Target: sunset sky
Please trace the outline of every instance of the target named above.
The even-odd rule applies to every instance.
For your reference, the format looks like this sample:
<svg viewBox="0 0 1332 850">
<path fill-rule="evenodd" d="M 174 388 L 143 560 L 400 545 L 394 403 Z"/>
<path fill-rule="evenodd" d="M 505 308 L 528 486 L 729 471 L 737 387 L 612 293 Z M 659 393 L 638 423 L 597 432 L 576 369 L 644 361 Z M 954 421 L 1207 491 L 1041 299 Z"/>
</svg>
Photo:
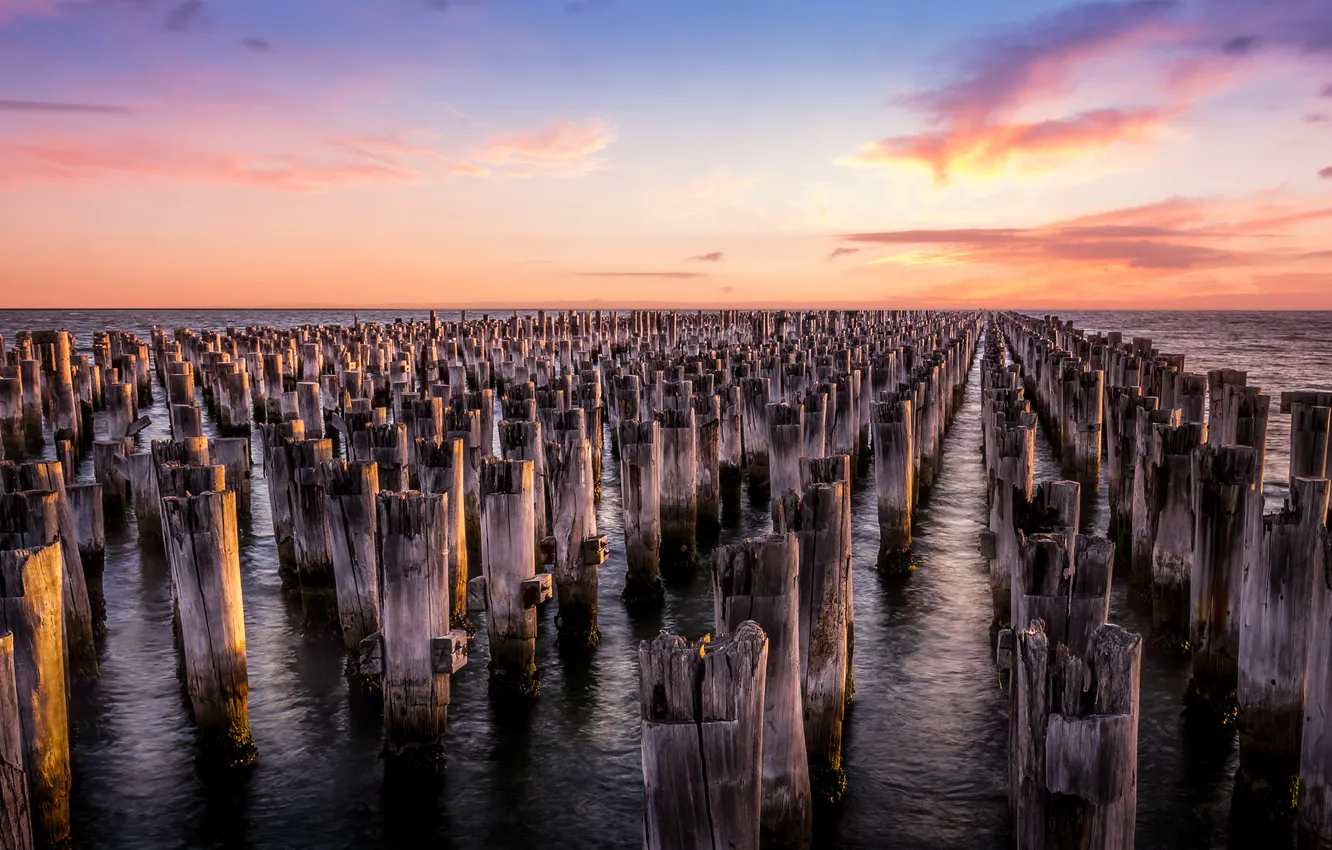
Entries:
<svg viewBox="0 0 1332 850">
<path fill-rule="evenodd" d="M 0 307 L 467 306 L 707 306 L 1332 308 L 1332 2 L 1323 0 L 1136 0 L 1132 2 L 652 0 L 0 0 Z"/>
</svg>

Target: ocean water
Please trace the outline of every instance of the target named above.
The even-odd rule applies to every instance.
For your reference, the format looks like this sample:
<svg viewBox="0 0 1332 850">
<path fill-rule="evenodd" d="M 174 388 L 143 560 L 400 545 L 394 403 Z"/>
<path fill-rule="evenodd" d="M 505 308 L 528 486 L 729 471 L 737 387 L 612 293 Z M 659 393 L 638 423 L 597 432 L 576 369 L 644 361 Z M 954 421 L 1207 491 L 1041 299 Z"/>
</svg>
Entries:
<svg viewBox="0 0 1332 850">
<path fill-rule="evenodd" d="M 280 594 L 266 485 L 256 464 L 252 518 L 240 527 L 252 731 L 260 757 L 246 780 L 223 788 L 205 781 L 195 769 L 188 704 L 175 673 L 169 569 L 161 555 L 140 551 L 133 526 L 109 531 L 105 583 L 109 633 L 101 652 L 101 680 L 73 695 L 74 834 L 83 848 L 546 847 L 634 847 L 642 841 L 636 643 L 665 629 L 696 637 L 712 630 L 712 600 L 705 569 L 687 586 L 670 588 L 660 616 L 631 619 L 619 601 L 625 568 L 617 473 L 607 442 L 598 528 L 610 537 L 611 555 L 601 572 L 601 645 L 588 660 L 563 658 L 554 645 L 553 605 L 542 613 L 537 650 L 542 696 L 526 716 L 498 715 L 487 697 L 485 628 L 452 685 L 445 778 L 436 786 L 385 784 L 379 718 L 363 716 L 349 701 L 340 643 L 301 630 L 301 613 Z M 991 609 L 986 565 L 976 546 L 986 515 L 979 443 L 979 380 L 973 369 L 963 405 L 945 441 L 943 469 L 935 489 L 916 514 L 915 573 L 891 581 L 873 570 L 877 532 L 871 473 L 853 488 L 856 695 L 844 729 L 847 800 L 816 822 L 815 847 L 996 848 L 1011 846 L 1005 775 L 1007 718 L 990 648 Z M 1141 848 L 1225 848 L 1235 742 L 1191 741 L 1180 717 L 1189 665 L 1147 644 L 1142 667 L 1137 846 Z M 1083 328 L 1149 336 L 1164 351 L 1185 353 L 1187 369 L 1242 368 L 1274 398 L 1283 390 L 1332 387 L 1332 314 L 1248 313 L 1063 313 Z M 86 346 L 94 329 L 205 328 L 352 322 L 351 311 L 0 311 L 0 331 L 8 341 L 16 329 L 67 328 Z M 1273 402 L 1268 455 L 1268 501 L 1279 503 L 1287 474 L 1288 428 Z M 768 511 L 746 496 L 742 512 L 724 520 L 722 543 L 765 532 Z M 1111 620 L 1143 631 L 1150 625 L 1116 579 Z M 155 388 L 154 422 L 144 439 L 166 436 L 163 393 Z M 1044 436 L 1038 443 L 1037 478 L 1058 476 Z M 1083 516 L 1086 529 L 1105 529 L 1104 494 Z M 361 311 L 362 322 L 425 315 L 408 311 Z M 79 478 L 91 481 L 90 461 L 83 463 Z"/>
</svg>

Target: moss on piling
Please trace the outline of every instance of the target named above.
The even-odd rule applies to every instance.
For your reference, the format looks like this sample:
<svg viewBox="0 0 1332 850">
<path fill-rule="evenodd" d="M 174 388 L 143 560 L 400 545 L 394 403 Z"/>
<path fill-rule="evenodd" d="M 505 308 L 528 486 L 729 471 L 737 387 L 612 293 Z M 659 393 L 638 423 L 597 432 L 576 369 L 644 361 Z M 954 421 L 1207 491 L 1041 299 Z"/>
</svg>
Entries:
<svg viewBox="0 0 1332 850">
<path fill-rule="evenodd" d="M 631 572 L 626 575 L 626 584 L 621 598 L 632 611 L 640 612 L 657 610 L 664 605 L 664 587 L 660 578 L 648 578 L 639 573 Z"/>
<path fill-rule="evenodd" d="M 847 786 L 846 775 L 840 763 L 840 757 L 834 757 L 826 760 L 812 759 L 809 764 L 810 783 L 813 802 L 816 807 L 834 806 L 843 801 Z"/>
<path fill-rule="evenodd" d="M 561 606 L 555 620 L 558 633 L 558 645 L 564 650 L 588 649 L 600 644 L 600 635 L 597 625 L 595 607 L 583 601 L 569 601 Z"/>
<path fill-rule="evenodd" d="M 535 668 L 521 673 L 496 667 L 492 662 L 489 666 L 489 690 L 492 698 L 500 702 L 515 703 L 523 703 L 537 698 L 540 694 L 540 677 Z"/>
<path fill-rule="evenodd" d="M 886 575 L 906 575 L 914 571 L 915 567 L 912 550 L 908 545 L 907 547 L 895 550 L 881 551 L 879 555 L 878 564 L 879 571 Z"/>
<path fill-rule="evenodd" d="M 230 772 L 250 767 L 257 757 L 257 749 L 254 744 L 249 729 L 233 723 L 225 729 L 207 728 L 199 730 L 198 741 L 198 759 L 201 767 L 208 772 Z"/>
</svg>

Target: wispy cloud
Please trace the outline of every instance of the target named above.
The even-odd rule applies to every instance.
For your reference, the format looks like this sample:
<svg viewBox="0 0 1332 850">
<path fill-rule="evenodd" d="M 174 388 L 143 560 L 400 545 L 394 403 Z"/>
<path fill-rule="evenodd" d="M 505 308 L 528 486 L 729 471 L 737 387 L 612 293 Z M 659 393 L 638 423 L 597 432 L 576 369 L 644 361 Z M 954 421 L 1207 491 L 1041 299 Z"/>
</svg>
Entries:
<svg viewBox="0 0 1332 850">
<path fill-rule="evenodd" d="M 121 178 L 146 178 L 267 189 L 288 192 L 316 192 L 349 185 L 377 185 L 411 183 L 421 179 L 420 172 L 364 157 L 338 155 L 337 151 L 325 151 L 318 155 L 288 155 L 222 154 L 181 150 L 144 140 L 96 140 L 82 139 L 0 140 L 0 183 L 41 182 L 81 182 Z"/>
<path fill-rule="evenodd" d="M 826 259 L 830 261 L 841 257 L 858 253 L 862 249 L 858 248 L 839 246 L 832 251 L 827 255 Z"/>
<path fill-rule="evenodd" d="M 870 142 L 837 162 L 854 167 L 925 167 L 940 184 L 959 174 L 986 176 L 1016 170 L 1052 170 L 1084 154 L 1151 139 L 1206 98 L 1253 76 L 1239 57 L 1283 49 L 1292 57 L 1332 50 L 1332 6 L 1312 0 L 1246 5 L 1217 0 L 1129 0 L 1125 2 L 1101 1 L 1076 4 L 1034 18 L 1004 33 L 965 44 L 947 59 L 942 83 L 925 87 L 896 101 L 919 116 L 926 129 Z M 1090 97 L 1120 98 L 1129 89 L 1142 102 L 1087 104 Z"/>
<path fill-rule="evenodd" d="M 606 162 L 597 156 L 617 139 L 615 128 L 601 119 L 589 119 L 584 121 L 558 120 L 535 129 L 495 134 L 488 138 L 483 146 L 469 154 L 462 165 L 488 174 L 495 170 L 508 177 L 550 176 L 561 177 L 579 176 L 606 167 Z"/>
<path fill-rule="evenodd" d="M 117 105 L 18 100 L 0 99 L 0 112 L 15 112 L 69 114 L 127 114 L 135 111 L 131 108 Z"/>
<path fill-rule="evenodd" d="M 246 37 L 239 40 L 240 46 L 250 51 L 259 53 L 271 51 L 272 47 L 271 43 L 266 39 L 258 37 Z"/>
<path fill-rule="evenodd" d="M 1318 177 L 1326 179 L 1332 179 L 1332 166 L 1330 166 L 1320 170 L 1318 173 Z"/>
<path fill-rule="evenodd" d="M 715 251 L 690 257 L 686 260 L 689 262 L 721 262 L 724 258 L 724 253 L 720 251 Z"/>
<path fill-rule="evenodd" d="M 1315 202 L 1228 202 L 1224 200 L 1179 198 L 1149 205 L 1120 209 L 1034 227 L 1014 228 L 969 228 L 900 230 L 843 234 L 838 240 L 858 245 L 881 245 L 913 249 L 879 258 L 871 262 L 910 265 L 950 263 L 1051 268 L 1098 267 L 1168 271 L 1268 266 L 1303 259 L 1296 233 L 1309 226 L 1332 222 L 1332 206 Z"/>
</svg>

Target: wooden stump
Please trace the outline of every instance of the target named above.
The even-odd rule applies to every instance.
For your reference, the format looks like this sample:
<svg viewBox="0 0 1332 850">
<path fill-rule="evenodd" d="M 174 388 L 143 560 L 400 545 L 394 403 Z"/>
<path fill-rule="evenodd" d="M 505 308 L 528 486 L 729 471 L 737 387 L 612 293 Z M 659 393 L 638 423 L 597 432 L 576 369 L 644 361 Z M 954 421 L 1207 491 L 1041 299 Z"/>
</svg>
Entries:
<svg viewBox="0 0 1332 850">
<path fill-rule="evenodd" d="M 464 441 L 460 439 L 448 439 L 440 443 L 417 440 L 418 476 L 422 493 L 447 496 L 450 553 L 449 554 L 451 614 L 451 622 L 465 630 L 470 636 L 476 629 L 467 612 L 466 591 L 469 574 L 469 556 L 464 508 L 465 497 L 464 476 Z"/>
<path fill-rule="evenodd" d="M 91 604 L 88 593 L 87 584 L 77 543 L 78 535 L 73 510 L 66 491 L 62 466 L 59 462 L 28 462 L 20 465 L 19 478 L 24 490 L 49 490 L 56 493 L 60 536 L 63 541 L 70 541 L 70 545 L 61 546 L 64 568 L 62 572 L 64 611 L 64 623 L 67 639 L 69 673 L 73 679 L 97 679 L 98 671 Z"/>
<path fill-rule="evenodd" d="M 384 709 L 386 752 L 398 765 L 417 770 L 437 770 L 443 767 L 442 737 L 445 731 L 450 692 L 450 674 L 466 662 L 466 637 L 461 631 L 450 632 L 449 607 L 447 496 L 407 492 L 389 492 L 378 496 L 378 525 L 379 557 L 383 572 L 382 645 Z"/>
<path fill-rule="evenodd" d="M 249 517 L 251 513 L 252 472 L 252 461 L 250 451 L 250 441 L 248 437 L 226 437 L 210 440 L 210 459 L 225 469 L 226 489 L 236 493 L 238 517 Z"/>
<path fill-rule="evenodd" d="M 911 524 L 914 470 L 913 465 L 913 412 L 911 399 L 900 397 L 892 401 L 874 404 L 871 409 L 871 424 L 875 457 L 875 484 L 880 535 L 877 564 L 879 570 L 891 573 L 905 572 L 910 568 Z"/>
<path fill-rule="evenodd" d="M 70 838 L 69 794 L 71 789 L 61 582 L 63 563 L 60 542 L 37 548 L 0 550 L 0 630 L 13 633 L 13 657 L 23 751 L 22 763 L 27 775 L 33 835 L 38 846 L 56 846 Z"/>
<path fill-rule="evenodd" d="M 560 442 L 547 442 L 545 456 L 550 468 L 551 504 L 555 547 L 554 574 L 559 611 L 556 621 L 561 648 L 584 648 L 597 645 L 601 639 L 597 623 L 599 565 L 605 560 L 605 538 L 597 534 L 594 493 L 595 479 L 591 458 L 591 444 L 575 430 L 556 432 Z"/>
<path fill-rule="evenodd" d="M 695 850 L 702 847 L 723 847 L 738 850 L 756 850 L 760 847 L 761 771 L 768 641 L 759 625 L 743 622 L 731 635 L 716 642 L 692 644 L 677 636 L 663 634 L 639 645 L 642 760 L 644 781 L 644 850 Z"/>
<path fill-rule="evenodd" d="M 769 639 L 765 696 L 763 702 L 762 799 L 761 830 L 763 847 L 804 847 L 809 843 L 812 821 L 809 755 L 806 750 L 805 723 L 802 717 L 802 676 L 800 632 L 799 542 L 794 534 L 774 534 L 716 550 L 713 573 L 715 597 L 716 628 L 719 634 L 735 633 L 747 620 L 758 624 Z"/>
<path fill-rule="evenodd" d="M 1193 454 L 1195 535 L 1193 546 L 1189 639 L 1192 656 L 1192 676 L 1189 688 L 1189 703 L 1224 723 L 1233 717 L 1238 670 L 1242 593 L 1250 555 L 1249 542 L 1252 527 L 1262 519 L 1254 449 L 1211 441 Z"/>
<path fill-rule="evenodd" d="M 697 436 L 693 408 L 660 411 L 655 415 L 660 427 L 660 566 L 665 577 L 686 577 L 697 563 Z"/>
<path fill-rule="evenodd" d="M 234 493 L 212 491 L 184 497 L 170 496 L 162 499 L 163 520 L 180 624 L 180 636 L 193 715 L 199 734 L 199 756 L 205 767 L 226 769 L 251 765 L 257 752 L 250 735 L 248 712 L 248 679 L 235 502 Z"/>
<path fill-rule="evenodd" d="M 322 478 L 326 518 L 341 634 L 348 651 L 358 651 L 362 641 L 380 630 L 378 578 L 379 574 L 376 550 L 378 481 L 376 464 L 332 460 L 321 463 L 319 473 Z"/>
<path fill-rule="evenodd" d="M 1329 502 L 1329 481 L 1321 478 L 1300 478 L 1295 481 L 1288 504 L 1283 512 L 1263 518 L 1262 552 L 1249 562 L 1249 574 L 1244 584 L 1237 693 L 1240 760 L 1235 789 L 1236 808 L 1258 814 L 1289 814 L 1295 803 L 1304 710 L 1304 696 L 1308 656 L 1308 635 L 1315 582 L 1324 572 L 1322 542 L 1326 532 L 1324 524 Z"/>
<path fill-rule="evenodd" d="M 24 763 L 23 722 L 20 709 L 15 651 L 15 636 L 11 631 L 0 635 L 0 846 L 9 850 L 31 850 L 33 843 L 28 783 Z"/>
<path fill-rule="evenodd" d="M 619 435 L 621 462 L 621 496 L 627 568 L 623 600 L 633 608 L 656 608 L 664 602 L 664 592 L 660 576 L 661 523 L 660 506 L 660 428 L 656 422 L 621 421 Z"/>
<path fill-rule="evenodd" d="M 490 649 L 490 683 L 492 694 L 502 700 L 529 699 L 540 695 L 540 682 L 535 663 L 535 642 L 537 626 L 536 606 L 543 594 L 536 594 L 533 501 L 534 474 L 531 461 L 483 461 L 481 480 L 482 508 L 482 570 L 486 586 L 487 629 Z M 549 595 L 549 576 L 545 575 L 545 597 Z"/>
</svg>

